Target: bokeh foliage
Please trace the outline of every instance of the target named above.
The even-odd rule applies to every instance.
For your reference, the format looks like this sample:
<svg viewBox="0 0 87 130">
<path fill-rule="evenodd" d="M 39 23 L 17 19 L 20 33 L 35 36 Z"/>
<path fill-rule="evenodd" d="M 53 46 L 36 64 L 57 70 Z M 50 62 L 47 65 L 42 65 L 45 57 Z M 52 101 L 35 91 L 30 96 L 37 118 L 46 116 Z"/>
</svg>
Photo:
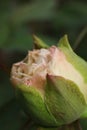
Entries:
<svg viewBox="0 0 87 130">
<path fill-rule="evenodd" d="M 71 46 L 75 49 L 76 53 L 82 57 L 86 60 L 87 60 L 87 4 L 86 0 L 72 0 L 40 0 L 0 0 L 0 130 L 27 130 L 27 123 L 29 119 L 28 118 L 23 112 L 18 102 L 15 97 L 14 90 L 12 85 L 10 82 L 10 73 L 11 67 L 14 62 L 17 62 L 23 59 L 27 53 L 27 51 L 32 49 L 33 45 L 32 34 L 35 34 L 44 40 L 47 44 L 51 45 L 53 44 L 57 44 L 59 38 L 65 34 L 68 34 Z M 85 119 L 86 120 L 81 120 L 81 125 L 82 123 L 83 130 L 87 130 L 87 120 Z"/>
</svg>

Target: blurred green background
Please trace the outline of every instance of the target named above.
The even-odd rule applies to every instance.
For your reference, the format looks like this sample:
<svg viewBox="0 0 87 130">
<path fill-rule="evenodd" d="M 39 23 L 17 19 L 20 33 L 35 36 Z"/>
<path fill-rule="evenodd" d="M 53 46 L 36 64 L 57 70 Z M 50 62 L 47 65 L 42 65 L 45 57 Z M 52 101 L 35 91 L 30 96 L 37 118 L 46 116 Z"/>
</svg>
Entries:
<svg viewBox="0 0 87 130">
<path fill-rule="evenodd" d="M 58 40 L 65 34 L 68 34 L 69 40 L 72 47 L 75 51 L 75 52 L 86 60 L 87 60 L 87 1 L 85 0 L 32 0 L 0 0 L 0 130 L 27 130 L 28 118 L 23 112 L 18 102 L 15 97 L 14 90 L 12 85 L 10 82 L 10 72 L 12 64 L 21 60 L 26 56 L 28 50 L 32 49 L 33 45 L 32 34 L 34 34 L 38 36 L 43 39 L 48 45 L 57 44 Z M 87 119 L 83 120 L 81 120 L 81 125 L 83 128 L 83 130 L 87 130 Z"/>
</svg>

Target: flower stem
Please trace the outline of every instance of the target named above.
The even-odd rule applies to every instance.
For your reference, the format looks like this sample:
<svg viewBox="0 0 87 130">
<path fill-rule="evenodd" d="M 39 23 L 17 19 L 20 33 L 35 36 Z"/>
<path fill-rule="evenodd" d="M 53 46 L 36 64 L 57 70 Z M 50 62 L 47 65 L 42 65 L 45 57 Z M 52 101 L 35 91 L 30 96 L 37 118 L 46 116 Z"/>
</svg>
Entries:
<svg viewBox="0 0 87 130">
<path fill-rule="evenodd" d="M 68 125 L 64 125 L 60 127 L 55 127 L 57 128 L 53 127 L 50 127 L 46 128 L 48 127 L 43 127 L 33 126 L 30 128 L 26 130 L 82 130 L 82 129 L 78 120 Z"/>
<path fill-rule="evenodd" d="M 77 38 L 73 47 L 73 48 L 75 51 L 83 39 L 87 32 L 87 26 L 84 28 L 83 29 Z"/>
<path fill-rule="evenodd" d="M 60 128 L 59 130 L 82 130 L 82 129 L 78 120 L 72 123 L 73 124 L 66 125 Z"/>
</svg>

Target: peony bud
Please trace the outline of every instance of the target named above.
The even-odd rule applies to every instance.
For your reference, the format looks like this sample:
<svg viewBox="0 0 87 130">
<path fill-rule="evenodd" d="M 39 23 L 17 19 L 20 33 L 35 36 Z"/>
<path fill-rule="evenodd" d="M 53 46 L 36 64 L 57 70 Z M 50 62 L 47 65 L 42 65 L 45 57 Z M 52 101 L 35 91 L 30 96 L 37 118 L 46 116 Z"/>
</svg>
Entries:
<svg viewBox="0 0 87 130">
<path fill-rule="evenodd" d="M 43 48 L 44 44 L 41 40 L 34 36 L 35 40 L 34 39 L 35 43 L 41 49 L 34 49 L 33 51 L 29 51 L 27 56 L 24 60 L 13 65 L 11 75 L 11 79 L 12 81 L 15 85 L 20 99 L 24 107 L 24 109 L 32 118 L 35 122 L 41 125 L 48 126 L 58 126 L 71 123 L 81 117 L 85 110 L 86 110 L 87 104 L 87 65 L 86 61 L 85 61 L 75 54 L 69 44 L 67 38 L 66 34 L 58 43 L 58 47 L 54 46 L 48 47 L 45 43 L 45 48 Z"/>
</svg>

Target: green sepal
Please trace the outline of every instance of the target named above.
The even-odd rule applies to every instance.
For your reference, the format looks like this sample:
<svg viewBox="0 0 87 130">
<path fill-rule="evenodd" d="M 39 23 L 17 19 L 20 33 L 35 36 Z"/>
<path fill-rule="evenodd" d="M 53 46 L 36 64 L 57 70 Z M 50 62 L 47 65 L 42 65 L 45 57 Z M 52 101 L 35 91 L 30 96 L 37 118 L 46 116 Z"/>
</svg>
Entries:
<svg viewBox="0 0 87 130">
<path fill-rule="evenodd" d="M 34 45 L 35 49 L 48 48 L 49 46 L 45 43 L 43 42 L 45 41 L 43 41 L 35 35 L 33 35 L 33 37 Z"/>
<path fill-rule="evenodd" d="M 62 77 L 57 76 L 47 75 L 47 84 L 45 90 L 45 102 L 47 106 L 51 112 L 54 117 L 56 118 L 58 125 L 61 125 L 70 123 L 74 121 L 80 117 L 86 106 L 86 103 L 84 97 L 80 91 L 77 85 L 73 82 L 69 80 L 65 79 Z"/>
<path fill-rule="evenodd" d="M 68 36 L 66 35 L 65 35 L 59 40 L 58 45 L 58 47 L 61 48 L 66 48 L 70 50 L 71 51 L 73 51 L 70 45 L 68 40 Z"/>
<path fill-rule="evenodd" d="M 82 75 L 82 79 L 83 78 L 85 83 L 87 83 L 87 62 L 77 55 L 75 54 L 70 45 L 66 34 L 65 36 L 60 39 L 58 44 L 58 48 L 65 54 L 66 58 L 67 61 L 71 63 L 76 70 Z"/>
<path fill-rule="evenodd" d="M 57 124 L 54 117 L 50 114 L 46 106 L 45 105 L 43 96 L 35 87 L 29 86 L 28 87 L 24 85 L 20 85 L 22 86 L 18 86 L 17 91 L 18 91 L 17 93 L 18 97 L 22 103 L 20 104 L 23 104 L 23 107 L 26 113 L 30 115 L 32 119 L 33 120 L 38 124 L 45 126 L 56 126 Z"/>
</svg>

